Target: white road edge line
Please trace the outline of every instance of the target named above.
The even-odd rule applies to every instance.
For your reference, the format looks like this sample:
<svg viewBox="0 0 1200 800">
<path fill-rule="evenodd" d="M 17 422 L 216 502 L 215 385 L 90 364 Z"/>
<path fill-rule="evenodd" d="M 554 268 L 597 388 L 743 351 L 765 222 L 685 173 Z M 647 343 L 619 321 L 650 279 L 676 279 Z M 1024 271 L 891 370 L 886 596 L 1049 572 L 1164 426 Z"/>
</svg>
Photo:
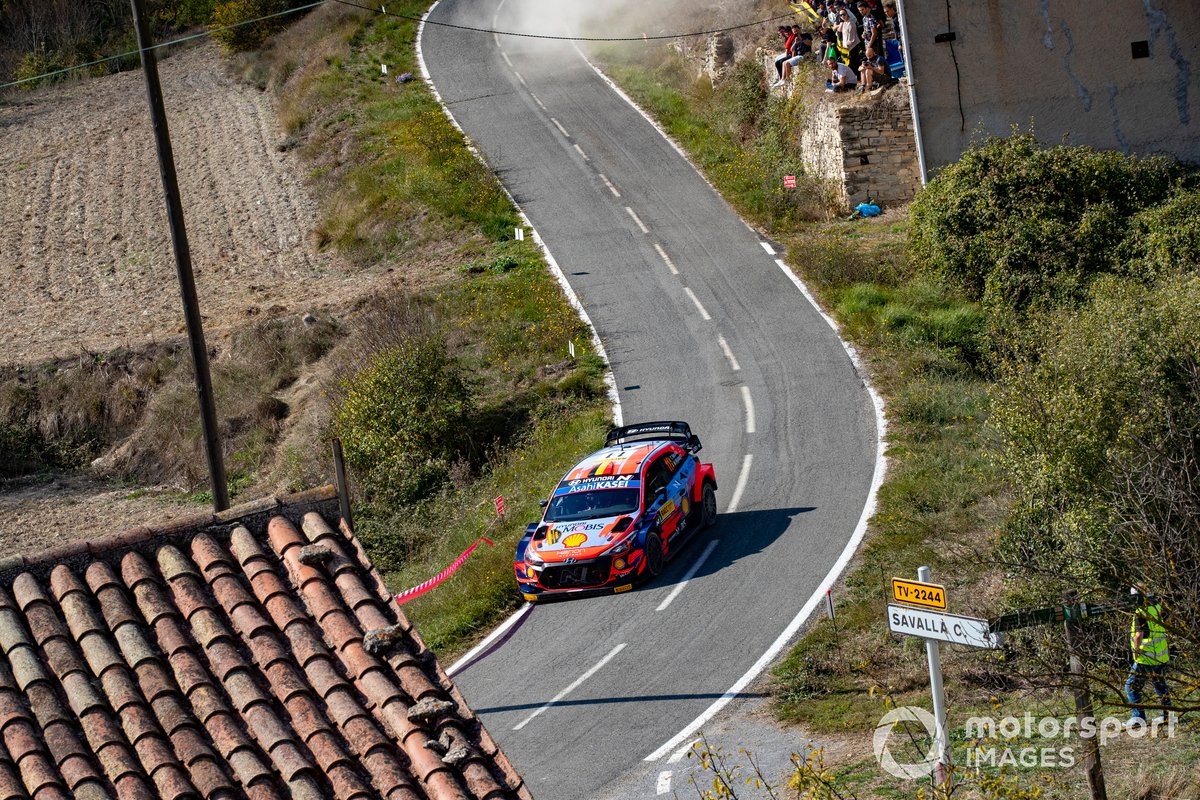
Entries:
<svg viewBox="0 0 1200 800">
<path fill-rule="evenodd" d="M 625 648 L 626 643 L 619 643 L 611 651 L 596 664 L 584 673 L 547 703 L 536 710 L 522 722 L 514 726 L 512 730 L 520 730 L 535 718 L 561 700 L 572 691 L 584 683 Z"/>
<path fill-rule="evenodd" d="M 660 244 L 655 243 L 654 246 L 659 255 L 669 269 L 672 274 L 676 275 L 680 274 L 678 270 L 669 256 Z"/>
<path fill-rule="evenodd" d="M 711 315 L 706 310 L 698 298 L 690 288 L 684 286 L 684 291 L 694 304 L 704 320 L 708 321 L 712 319 Z"/>
<path fill-rule="evenodd" d="M 470 664 L 474 658 L 515 625 L 518 621 L 532 610 L 535 604 L 527 602 L 506 620 L 446 670 L 447 676 L 452 676 L 466 665 Z"/>
<path fill-rule="evenodd" d="M 636 213 L 631 207 L 627 206 L 624 208 L 634 221 L 643 234 L 648 234 L 649 230 Z"/>
<path fill-rule="evenodd" d="M 668 770 L 660 773 L 657 780 L 656 791 L 656 795 L 664 795 L 671 791 L 671 787 L 672 771 Z"/>
<path fill-rule="evenodd" d="M 574 148 L 585 161 L 590 161 L 590 159 L 580 146 L 578 143 L 574 143 Z"/>
<path fill-rule="evenodd" d="M 622 197 L 620 193 L 608 178 L 603 174 L 598 174 L 602 181 L 614 196 L 614 197 L 618 198 Z"/>
<path fill-rule="evenodd" d="M 504 184 L 498 181 L 499 186 L 514 207 L 518 209 L 520 219 L 532 229 L 532 237 L 542 251 L 551 271 L 572 306 L 591 332 L 591 342 L 595 351 L 609 365 L 605 371 L 604 377 L 615 426 L 623 426 L 623 414 L 614 374 L 603 343 L 593 323 L 556 260 L 523 210 Z M 435 0 L 423 15 L 419 24 L 415 44 L 417 60 L 421 74 L 450 123 L 464 136 L 469 150 L 478 161 L 490 170 L 492 170 L 446 105 L 440 93 L 432 81 L 423 53 L 422 39 L 426 21 L 440 4 L 442 0 Z M 497 10 L 505 4 L 503 0 Z"/>
<path fill-rule="evenodd" d="M 512 62 L 507 53 L 502 50 L 500 52 L 503 58 L 507 65 L 511 68 L 514 66 Z"/>
<path fill-rule="evenodd" d="M 763 248 L 767 253 L 769 255 L 775 255 L 776 253 L 771 244 L 765 241 L 761 241 L 760 243 Z"/>
<path fill-rule="evenodd" d="M 690 580 L 692 579 L 715 548 L 719 544 L 719 540 L 714 539 L 710 541 L 705 550 L 681 580 L 661 603 L 657 606 L 656 611 L 664 611 L 682 591 Z"/>
<path fill-rule="evenodd" d="M 696 739 L 687 743 L 668 758 L 667 763 L 672 764 L 679 763 L 692 749 L 695 745 L 700 743 L 702 740 Z"/>
<path fill-rule="evenodd" d="M 740 366 L 727 342 L 722 335 L 718 335 L 718 343 L 731 365 L 732 371 L 740 371 Z"/>
<path fill-rule="evenodd" d="M 733 492 L 725 513 L 732 513 L 736 512 L 739 506 L 741 498 L 746 488 L 753 459 L 753 454 L 747 453 L 744 457 L 742 467 Z"/>
<path fill-rule="evenodd" d="M 550 120 L 556 127 L 565 138 L 570 138 L 569 134 L 563 125 L 555 118 L 551 117 Z"/>
<path fill-rule="evenodd" d="M 751 434 L 756 433 L 755 410 L 749 387 L 742 385 L 741 392 L 746 410 L 746 433 Z"/>
</svg>

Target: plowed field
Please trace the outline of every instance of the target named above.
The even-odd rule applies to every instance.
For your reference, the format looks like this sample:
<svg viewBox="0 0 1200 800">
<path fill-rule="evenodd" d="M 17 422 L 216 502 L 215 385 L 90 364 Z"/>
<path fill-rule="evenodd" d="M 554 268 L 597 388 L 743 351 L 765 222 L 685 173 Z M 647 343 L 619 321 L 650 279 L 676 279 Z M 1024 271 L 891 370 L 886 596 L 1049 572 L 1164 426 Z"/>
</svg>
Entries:
<svg viewBox="0 0 1200 800">
<path fill-rule="evenodd" d="M 75 353 L 82 348 L 99 352 L 182 333 L 182 311 L 142 73 L 136 71 L 18 96 L 13 104 L 0 107 L 0 360 L 10 364 Z M 294 154 L 279 149 L 283 137 L 269 96 L 228 77 L 212 44 L 161 61 L 160 71 L 205 328 L 215 331 L 256 315 L 334 305 L 369 288 L 336 256 L 314 252 L 312 233 L 318 210 L 302 182 L 303 168 Z"/>
</svg>

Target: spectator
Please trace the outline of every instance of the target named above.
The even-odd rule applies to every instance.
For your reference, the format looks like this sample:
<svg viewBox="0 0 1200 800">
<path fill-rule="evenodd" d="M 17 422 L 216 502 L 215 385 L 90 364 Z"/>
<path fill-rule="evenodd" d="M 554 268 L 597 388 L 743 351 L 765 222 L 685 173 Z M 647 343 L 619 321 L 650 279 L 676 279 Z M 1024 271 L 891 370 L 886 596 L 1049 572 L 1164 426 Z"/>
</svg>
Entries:
<svg viewBox="0 0 1200 800">
<path fill-rule="evenodd" d="M 876 94 L 882 91 L 891 83 L 886 60 L 881 53 L 877 53 L 874 47 L 868 45 L 865 50 L 865 57 L 860 67 L 859 73 L 860 79 L 858 87 L 860 91 L 869 91 Z"/>
<path fill-rule="evenodd" d="M 864 0 L 859 0 L 857 6 L 862 18 L 862 38 L 864 51 L 873 48 L 879 52 L 883 50 L 882 46 L 881 33 L 878 22 L 871 12 L 869 4 Z"/>
<path fill-rule="evenodd" d="M 855 17 L 848 8 L 844 8 L 839 13 L 840 21 L 838 27 L 838 35 L 842 49 L 848 52 L 850 69 L 855 72 L 861 60 L 863 51 L 861 38 L 859 34 L 858 25 Z"/>
<path fill-rule="evenodd" d="M 791 57 L 791 50 L 797 37 L 797 31 L 790 27 L 782 24 L 778 29 L 780 35 L 784 37 L 784 52 L 778 55 L 774 61 L 777 77 L 776 86 L 782 81 L 782 65 L 784 61 Z"/>
<path fill-rule="evenodd" d="M 772 88 L 783 85 L 790 81 L 795 67 L 799 66 L 803 59 L 812 52 L 812 35 L 808 33 L 800 33 L 797 39 L 797 42 L 793 49 L 796 55 L 784 62 L 782 68 L 782 78 L 774 84 Z"/>
<path fill-rule="evenodd" d="M 883 7 L 885 18 L 882 28 L 882 35 L 884 40 L 899 40 L 899 22 L 897 14 L 897 10 L 894 2 L 885 2 Z"/>
<path fill-rule="evenodd" d="M 819 59 L 822 63 L 829 58 L 838 59 L 837 40 L 837 35 L 833 28 L 827 27 L 821 31 L 822 46 L 820 47 Z"/>
<path fill-rule="evenodd" d="M 831 71 L 831 79 L 826 82 L 827 92 L 840 92 L 853 91 L 857 84 L 857 78 L 853 70 L 848 66 L 839 62 L 835 59 L 831 58 L 825 62 Z"/>
</svg>

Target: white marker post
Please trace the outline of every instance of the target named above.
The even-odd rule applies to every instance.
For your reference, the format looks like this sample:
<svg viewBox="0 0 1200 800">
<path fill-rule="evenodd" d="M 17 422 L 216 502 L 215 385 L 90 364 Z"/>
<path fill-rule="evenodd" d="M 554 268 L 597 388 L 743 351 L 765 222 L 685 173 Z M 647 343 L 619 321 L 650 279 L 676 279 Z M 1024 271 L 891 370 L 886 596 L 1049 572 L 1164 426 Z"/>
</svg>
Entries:
<svg viewBox="0 0 1200 800">
<path fill-rule="evenodd" d="M 522 227 L 515 227 L 515 240 L 520 241 L 524 241 L 524 231 Z"/>
<path fill-rule="evenodd" d="M 944 786 L 948 792 L 952 785 L 949 770 L 949 745 L 946 727 L 947 719 L 942 672 L 940 661 L 940 642 L 926 637 L 925 644 L 929 667 L 934 714 L 937 725 L 936 735 L 939 754 L 935 778 L 939 786 Z M 931 571 L 928 566 L 920 566 L 918 570 L 918 580 L 925 583 L 930 583 Z"/>
<path fill-rule="evenodd" d="M 569 340 L 568 347 L 569 353 L 571 358 L 575 358 L 576 354 L 576 349 L 573 340 Z"/>
<path fill-rule="evenodd" d="M 383 75 L 387 75 L 388 73 L 388 66 L 385 64 L 381 64 L 381 70 Z"/>
</svg>

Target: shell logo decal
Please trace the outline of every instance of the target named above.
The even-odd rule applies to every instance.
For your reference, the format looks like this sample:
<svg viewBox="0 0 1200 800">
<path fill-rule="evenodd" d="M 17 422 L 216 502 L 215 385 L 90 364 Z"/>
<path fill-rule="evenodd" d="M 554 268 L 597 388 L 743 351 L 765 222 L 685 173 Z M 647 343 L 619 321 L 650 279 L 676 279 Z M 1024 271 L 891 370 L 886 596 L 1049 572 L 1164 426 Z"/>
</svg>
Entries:
<svg viewBox="0 0 1200 800">
<path fill-rule="evenodd" d="M 681 501 L 681 506 L 682 512 L 685 516 L 689 515 L 690 507 L 688 496 L 684 495 Z"/>
<path fill-rule="evenodd" d="M 583 533 L 577 533 L 567 536 L 563 541 L 564 548 L 572 548 L 582 546 L 588 539 L 587 535 Z"/>
</svg>

